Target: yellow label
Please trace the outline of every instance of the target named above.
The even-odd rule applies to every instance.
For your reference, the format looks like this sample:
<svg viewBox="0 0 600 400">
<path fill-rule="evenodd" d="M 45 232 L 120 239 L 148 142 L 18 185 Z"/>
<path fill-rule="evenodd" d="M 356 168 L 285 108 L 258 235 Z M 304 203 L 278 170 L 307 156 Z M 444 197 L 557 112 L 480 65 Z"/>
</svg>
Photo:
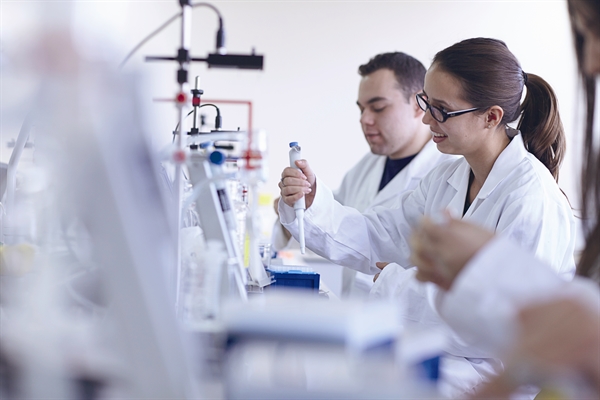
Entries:
<svg viewBox="0 0 600 400">
<path fill-rule="evenodd" d="M 244 239 L 244 251 L 243 262 L 245 267 L 248 268 L 250 261 L 250 236 L 247 230 Z"/>
<path fill-rule="evenodd" d="M 258 197 L 258 205 L 261 206 L 271 206 L 273 201 L 273 196 L 269 193 L 260 193 Z"/>
</svg>

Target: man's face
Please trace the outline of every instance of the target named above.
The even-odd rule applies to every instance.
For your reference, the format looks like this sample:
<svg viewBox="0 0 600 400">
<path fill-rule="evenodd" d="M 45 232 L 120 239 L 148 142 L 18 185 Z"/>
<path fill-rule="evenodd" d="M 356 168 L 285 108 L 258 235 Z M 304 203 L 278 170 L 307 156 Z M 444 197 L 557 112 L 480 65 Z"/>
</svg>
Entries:
<svg viewBox="0 0 600 400">
<path fill-rule="evenodd" d="M 357 104 L 361 112 L 360 122 L 364 134 L 373 154 L 384 155 L 394 159 L 402 158 L 417 153 L 422 145 L 416 134 L 422 126 L 421 119 L 422 115 L 412 95 L 407 102 L 403 92 L 399 89 L 399 85 L 392 70 L 386 69 L 380 69 L 362 78 L 360 83 Z"/>
</svg>

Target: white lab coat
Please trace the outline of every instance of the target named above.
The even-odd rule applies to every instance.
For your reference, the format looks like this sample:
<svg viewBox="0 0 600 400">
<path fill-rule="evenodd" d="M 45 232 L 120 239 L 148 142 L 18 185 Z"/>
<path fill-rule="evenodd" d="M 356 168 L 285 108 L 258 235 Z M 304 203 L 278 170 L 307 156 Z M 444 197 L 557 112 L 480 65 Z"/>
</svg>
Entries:
<svg viewBox="0 0 600 400">
<path fill-rule="evenodd" d="M 429 141 L 408 165 L 404 168 L 379 192 L 379 186 L 383 173 L 387 157 L 368 153 L 350 170 L 346 173 L 338 190 L 334 192 L 334 199 L 343 205 L 354 208 L 361 212 L 376 206 L 391 208 L 397 208 L 402 194 L 415 188 L 421 179 L 436 166 L 443 162 L 457 158 L 439 152 L 433 141 Z M 373 274 L 366 274 L 345 267 L 342 272 L 342 297 L 366 297 L 373 285 Z M 277 250 L 290 246 L 283 234 L 278 220 L 273 230 L 272 242 Z"/>
<path fill-rule="evenodd" d="M 412 276 L 409 243 L 410 234 L 423 215 L 431 215 L 447 209 L 455 216 L 462 216 L 469 178 L 470 168 L 464 157 L 440 165 L 423 178 L 416 189 L 403 195 L 398 209 L 375 208 L 364 214 L 335 202 L 331 191 L 317 178 L 315 201 L 305 214 L 305 232 L 307 247 L 334 262 L 371 274 L 379 272 L 374 262 L 385 261 L 399 263 L 386 267 L 378 281 L 381 286 L 390 288 L 383 290 L 375 285 L 372 289 L 401 300 L 406 308 L 402 316 L 406 321 L 429 328 L 447 326 L 436 313 L 434 303 L 438 290 L 434 285 L 417 283 Z M 548 170 L 531 154 L 526 151 L 521 136 L 517 135 L 498 158 L 480 191 L 463 218 L 513 239 L 549 263 L 557 273 L 569 277 L 574 271 L 575 222 L 569 205 Z M 442 391 L 449 396 L 457 396 L 471 391 L 479 384 L 486 381 L 490 374 L 498 373 L 501 366 L 497 360 L 493 360 L 488 350 L 468 345 L 454 334 L 447 348 L 448 355 L 442 360 L 442 372 L 446 374 L 442 384 Z M 297 225 L 293 209 L 279 202 L 280 222 L 297 237 Z"/>
<path fill-rule="evenodd" d="M 424 147 L 410 163 L 406 166 L 379 192 L 379 186 L 384 170 L 387 157 L 369 153 L 345 175 L 340 188 L 334 193 L 334 197 L 340 204 L 354 208 L 361 212 L 377 206 L 389 208 L 395 208 L 399 207 L 401 196 L 406 192 L 415 189 L 421 179 L 435 167 L 443 162 L 457 158 L 452 156 L 441 153 L 433 141 L 428 141 Z M 373 274 L 367 274 L 346 267 L 342 271 L 342 297 L 367 297 L 373 285 Z"/>
</svg>

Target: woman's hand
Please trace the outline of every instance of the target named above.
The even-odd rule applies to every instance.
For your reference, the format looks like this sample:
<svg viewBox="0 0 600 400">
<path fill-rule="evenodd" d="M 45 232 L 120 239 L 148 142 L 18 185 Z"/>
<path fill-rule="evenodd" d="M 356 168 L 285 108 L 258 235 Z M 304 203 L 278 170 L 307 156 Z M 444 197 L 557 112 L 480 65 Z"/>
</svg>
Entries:
<svg viewBox="0 0 600 400">
<path fill-rule="evenodd" d="M 519 332 L 516 345 L 503 373 L 479 391 L 473 398 L 491 398 L 498 395 L 507 395 L 516 389 L 518 385 L 526 383 L 538 383 L 534 380 L 552 379 L 554 372 L 568 371 L 578 373 L 589 379 L 600 393 L 600 361 L 597 356 L 600 352 L 600 327 L 598 314 L 575 300 L 562 298 L 545 303 L 532 305 L 521 310 L 518 316 Z"/>
<path fill-rule="evenodd" d="M 316 177 L 308 164 L 307 160 L 298 160 L 295 164 L 301 169 L 299 170 L 289 167 L 284 169 L 281 175 L 281 179 L 278 185 L 280 189 L 281 198 L 288 206 L 292 207 L 296 201 L 305 196 L 305 205 L 307 209 L 312 205 L 316 191 Z"/>
<path fill-rule="evenodd" d="M 384 268 L 389 264 L 391 264 L 388 262 L 376 262 L 376 266 L 383 271 Z M 380 273 L 378 273 L 374 276 L 373 281 L 374 282 L 376 282 L 380 275 Z"/>
<path fill-rule="evenodd" d="M 560 299 L 542 304 L 538 304 L 522 309 L 519 314 L 520 334 L 515 356 L 519 359 L 528 361 L 530 365 L 537 366 L 541 369 L 564 368 L 577 371 L 588 377 L 600 387 L 600 361 L 598 357 L 600 353 L 600 326 L 598 314 L 574 299 Z"/>
<path fill-rule="evenodd" d="M 462 220 L 453 219 L 446 213 L 444 222 L 434 223 L 429 217 L 424 217 L 421 224 L 414 232 L 410 242 L 412 249 L 411 260 L 418 268 L 416 278 L 421 281 L 430 281 L 444 289 L 449 290 L 455 279 L 466 264 L 481 248 L 493 238 L 494 234 L 488 230 Z"/>
</svg>

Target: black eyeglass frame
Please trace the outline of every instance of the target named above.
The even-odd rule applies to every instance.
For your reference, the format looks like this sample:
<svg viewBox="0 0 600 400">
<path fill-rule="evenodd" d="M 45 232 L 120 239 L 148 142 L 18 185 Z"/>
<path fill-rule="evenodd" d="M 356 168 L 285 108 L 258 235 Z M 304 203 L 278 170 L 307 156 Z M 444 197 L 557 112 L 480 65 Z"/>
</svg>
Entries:
<svg viewBox="0 0 600 400">
<path fill-rule="evenodd" d="M 438 107 L 432 105 L 425 99 L 422 97 L 426 94 L 423 92 L 416 94 L 416 100 L 419 107 L 425 112 L 428 110 L 434 109 L 442 115 L 442 120 L 438 119 L 433 112 L 430 111 L 431 116 L 440 123 L 446 122 L 448 118 L 459 116 L 468 113 L 482 109 L 484 107 L 479 107 L 462 110 L 457 111 L 447 112 Z M 423 102 L 426 106 L 424 109 L 420 103 Z"/>
</svg>

